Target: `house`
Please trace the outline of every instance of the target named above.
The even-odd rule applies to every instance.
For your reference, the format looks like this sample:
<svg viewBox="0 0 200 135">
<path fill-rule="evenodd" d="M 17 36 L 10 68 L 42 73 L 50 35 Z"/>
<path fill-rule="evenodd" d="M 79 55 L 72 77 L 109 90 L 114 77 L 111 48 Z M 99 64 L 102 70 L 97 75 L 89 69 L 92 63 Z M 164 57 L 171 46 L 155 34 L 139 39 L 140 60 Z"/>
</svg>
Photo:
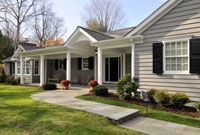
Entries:
<svg viewBox="0 0 200 135">
<path fill-rule="evenodd" d="M 119 78 L 128 73 L 140 80 L 140 89 L 148 90 L 152 88 L 158 88 L 167 89 L 171 92 L 182 91 L 180 92 L 185 92 L 190 96 L 192 100 L 200 100 L 200 16 L 200 0 L 169 0 L 164 4 L 136 27 L 129 28 L 105 33 L 96 32 L 79 26 L 63 45 L 63 46 L 44 48 L 36 48 L 32 50 L 18 50 L 15 54 L 18 60 L 18 64 L 15 63 L 15 74 L 17 72 L 21 79 L 21 84 L 25 83 L 25 77 L 27 68 L 23 63 L 28 59 L 32 61 L 29 65 L 31 74 L 31 83 L 37 82 L 42 84 L 48 81 L 59 81 L 59 79 L 65 79 L 70 80 L 75 83 L 85 83 L 91 79 L 97 79 L 100 84 L 116 82 Z M 38 79 L 32 79 L 36 76 L 37 74 Z"/>
</svg>

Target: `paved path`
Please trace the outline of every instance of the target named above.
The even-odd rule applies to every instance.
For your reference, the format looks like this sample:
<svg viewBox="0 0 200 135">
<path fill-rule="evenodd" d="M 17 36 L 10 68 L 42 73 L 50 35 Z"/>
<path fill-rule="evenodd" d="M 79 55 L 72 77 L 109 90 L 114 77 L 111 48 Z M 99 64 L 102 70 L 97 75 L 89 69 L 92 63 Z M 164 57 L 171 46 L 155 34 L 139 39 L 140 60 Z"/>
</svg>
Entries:
<svg viewBox="0 0 200 135">
<path fill-rule="evenodd" d="M 129 109 L 127 108 L 110 105 L 94 102 L 77 99 L 74 97 L 82 95 L 87 94 L 88 90 L 89 89 L 85 89 L 76 87 L 77 88 L 72 88 L 75 90 L 65 90 L 49 91 L 36 94 L 31 96 L 34 100 L 37 100 L 46 102 L 54 104 L 61 105 L 68 107 L 85 111 L 97 114 L 105 117 L 111 120 L 116 123 L 118 123 L 124 120 L 126 120 L 127 117 L 133 117 L 140 111 L 133 109 Z"/>
<path fill-rule="evenodd" d="M 72 108 L 82 110 L 93 113 L 101 115 L 105 117 L 109 117 L 116 116 L 116 114 L 122 115 L 123 113 L 127 113 L 127 108 L 120 107 L 99 103 L 77 99 L 74 97 L 86 94 L 88 90 L 81 88 L 76 87 L 78 88 L 73 88 L 73 90 L 64 91 L 60 90 L 56 91 L 49 91 L 36 94 L 31 96 L 34 100 L 37 100 L 58 105 L 61 105 Z M 200 128 L 195 128 L 188 126 L 184 126 L 184 125 L 167 122 L 153 119 L 144 117 L 137 117 L 127 122 L 120 125 L 120 126 L 134 130 L 148 134 L 153 135 L 200 135 Z"/>
</svg>

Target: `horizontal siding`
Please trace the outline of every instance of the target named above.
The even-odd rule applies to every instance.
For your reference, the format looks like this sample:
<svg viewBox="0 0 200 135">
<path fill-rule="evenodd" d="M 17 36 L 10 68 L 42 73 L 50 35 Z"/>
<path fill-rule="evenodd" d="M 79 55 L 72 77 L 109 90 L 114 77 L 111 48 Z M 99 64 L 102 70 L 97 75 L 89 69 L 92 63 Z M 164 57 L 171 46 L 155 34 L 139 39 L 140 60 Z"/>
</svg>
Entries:
<svg viewBox="0 0 200 135">
<path fill-rule="evenodd" d="M 171 92 L 181 91 L 182 92 L 186 92 L 191 98 L 196 99 L 200 99 L 200 76 L 194 75 L 156 75 L 152 73 L 152 42 L 160 41 L 166 38 L 174 37 L 179 36 L 200 36 L 200 1 L 194 0 L 185 0 L 176 7 L 167 14 L 160 19 L 143 33 L 144 39 L 144 43 L 136 46 L 136 59 L 135 63 L 136 67 L 136 75 L 140 80 L 140 88 L 145 89 L 156 88 L 167 89 Z"/>
</svg>

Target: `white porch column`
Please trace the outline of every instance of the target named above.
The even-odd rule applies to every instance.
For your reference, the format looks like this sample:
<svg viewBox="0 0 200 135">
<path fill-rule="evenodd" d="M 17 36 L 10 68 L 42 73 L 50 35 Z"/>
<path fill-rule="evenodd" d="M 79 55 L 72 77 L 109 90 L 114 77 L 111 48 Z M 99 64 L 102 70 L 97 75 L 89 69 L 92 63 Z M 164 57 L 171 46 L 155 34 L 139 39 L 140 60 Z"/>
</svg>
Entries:
<svg viewBox="0 0 200 135">
<path fill-rule="evenodd" d="M 133 44 L 131 48 L 131 78 L 134 78 L 135 76 L 135 45 Z"/>
<path fill-rule="evenodd" d="M 70 80 L 71 82 L 71 53 L 68 51 L 66 55 L 66 80 Z"/>
<path fill-rule="evenodd" d="M 98 48 L 98 82 L 101 86 L 103 82 L 103 76 L 102 78 L 103 73 L 102 75 L 103 72 L 102 69 L 103 69 L 102 62 L 103 58 L 102 57 L 102 49 Z"/>
<path fill-rule="evenodd" d="M 45 69 L 44 62 L 44 55 L 40 55 L 40 85 L 41 87 L 44 83 L 44 76 L 45 72 L 44 67 Z"/>
<path fill-rule="evenodd" d="M 20 84 L 22 84 L 23 86 L 24 82 L 24 70 L 23 72 L 24 68 L 24 60 L 22 56 L 20 58 Z"/>
</svg>

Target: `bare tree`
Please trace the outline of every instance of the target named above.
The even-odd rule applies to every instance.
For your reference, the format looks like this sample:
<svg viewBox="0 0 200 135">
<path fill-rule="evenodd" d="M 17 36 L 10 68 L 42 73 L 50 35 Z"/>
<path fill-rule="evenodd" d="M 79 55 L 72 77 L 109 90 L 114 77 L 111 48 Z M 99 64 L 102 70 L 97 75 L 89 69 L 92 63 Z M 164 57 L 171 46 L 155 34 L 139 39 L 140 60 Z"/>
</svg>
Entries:
<svg viewBox="0 0 200 135">
<path fill-rule="evenodd" d="M 52 4 L 45 1 L 44 1 L 40 3 L 40 5 L 34 8 L 35 18 L 34 23 L 32 26 L 34 30 L 34 37 L 37 43 L 42 47 L 48 46 L 48 41 L 53 39 L 60 38 L 65 34 L 66 30 L 64 26 L 64 20 L 61 18 L 57 17 L 53 11 L 52 10 Z"/>
<path fill-rule="evenodd" d="M 123 12 L 121 4 L 119 0 L 91 0 L 91 2 L 85 6 L 85 13 L 83 17 L 84 22 L 87 27 L 96 31 L 104 32 L 113 30 L 121 26 L 124 21 L 124 12 Z"/>
<path fill-rule="evenodd" d="M 8 34 L 12 34 L 10 33 L 11 29 L 13 33 L 14 30 L 14 40 L 16 46 L 20 41 L 20 39 L 22 35 L 22 29 L 26 27 L 25 26 L 26 22 L 28 22 L 31 18 L 32 20 L 33 14 L 33 5 L 35 4 L 36 0 L 0 0 L 0 7 L 1 11 L 0 16 L 1 21 L 4 28 L 4 30 L 8 30 L 4 33 Z M 23 28 L 22 27 L 23 25 Z"/>
</svg>

